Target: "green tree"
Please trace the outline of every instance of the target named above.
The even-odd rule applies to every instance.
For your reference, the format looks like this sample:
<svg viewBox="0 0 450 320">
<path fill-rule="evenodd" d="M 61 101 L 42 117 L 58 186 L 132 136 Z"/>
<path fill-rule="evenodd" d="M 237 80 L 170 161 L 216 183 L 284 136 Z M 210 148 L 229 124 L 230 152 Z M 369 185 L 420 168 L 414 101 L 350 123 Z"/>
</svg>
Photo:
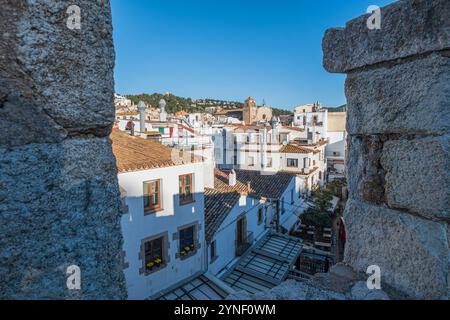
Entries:
<svg viewBox="0 0 450 320">
<path fill-rule="evenodd" d="M 316 212 L 310 208 L 305 211 L 301 216 L 302 223 L 313 226 L 320 227 L 331 227 L 332 223 L 332 218 L 330 214 L 328 213 L 324 213 Z"/>
<path fill-rule="evenodd" d="M 342 197 L 342 188 L 346 186 L 347 186 L 347 182 L 345 178 L 343 179 L 337 179 L 327 184 L 326 189 L 327 190 L 333 195 L 337 197 Z"/>
<path fill-rule="evenodd" d="M 332 204 L 331 202 L 333 198 L 333 194 L 328 190 L 324 188 L 318 190 L 313 193 L 313 198 L 311 210 L 314 212 L 331 214 Z"/>
<path fill-rule="evenodd" d="M 200 105 L 195 105 L 192 98 L 185 98 L 176 96 L 171 94 L 165 95 L 158 93 L 149 94 L 141 93 L 143 94 L 131 95 L 126 95 L 134 104 L 138 104 L 141 101 L 154 108 L 158 108 L 159 101 L 164 98 L 167 104 L 166 109 L 167 113 L 174 113 L 183 110 L 190 113 L 197 112 L 205 112 L 206 108 L 210 107 L 227 106 L 226 109 L 242 109 L 244 105 L 242 102 L 229 101 L 225 101 L 213 99 L 203 99 L 199 101 L 205 102 Z M 273 115 L 277 116 L 282 115 L 289 115 L 293 112 L 285 110 L 273 108 Z"/>
</svg>

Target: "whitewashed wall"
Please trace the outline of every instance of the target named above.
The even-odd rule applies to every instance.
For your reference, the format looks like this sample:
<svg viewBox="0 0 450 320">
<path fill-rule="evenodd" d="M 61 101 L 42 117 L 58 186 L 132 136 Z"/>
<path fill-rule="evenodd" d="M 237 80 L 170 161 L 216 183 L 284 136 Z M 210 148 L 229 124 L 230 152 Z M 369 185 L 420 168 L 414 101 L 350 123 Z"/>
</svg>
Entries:
<svg viewBox="0 0 450 320">
<path fill-rule="evenodd" d="M 204 241 L 204 172 L 202 163 L 193 164 L 155 169 L 137 172 L 123 173 L 118 175 L 120 185 L 126 192 L 126 203 L 129 209 L 128 214 L 123 215 L 121 223 L 124 240 L 123 248 L 126 253 L 125 261 L 129 263 L 129 267 L 124 270 L 129 298 L 134 299 L 145 299 L 201 271 L 206 269 Z M 144 239 L 167 231 L 170 243 L 169 254 L 170 261 L 165 268 L 146 276 L 138 272 L 143 264 L 139 257 L 141 242 Z M 178 240 L 173 240 L 173 234 L 177 232 L 177 228 L 195 222 L 200 223 L 199 240 L 202 245 L 195 255 L 185 260 L 176 259 L 175 255 L 178 251 Z M 163 211 L 145 216 L 143 201 L 143 182 L 161 179 L 162 201 Z M 194 180 L 195 203 L 179 207 L 178 198 L 178 176 L 193 173 Z"/>
<path fill-rule="evenodd" d="M 211 249 L 208 245 L 209 267 L 209 271 L 216 275 L 223 272 L 226 268 L 230 268 L 236 261 L 235 251 L 236 225 L 237 219 L 242 213 L 246 212 L 247 222 L 247 230 L 253 233 L 255 242 L 263 237 L 270 229 L 271 223 L 275 217 L 275 207 L 268 202 L 264 203 L 254 198 L 242 196 L 239 202 L 232 210 L 219 228 L 212 240 L 216 240 L 216 251 L 217 259 L 211 262 Z M 302 206 L 303 202 L 299 194 L 300 185 L 302 180 L 294 176 L 290 183 L 283 193 L 282 198 L 284 199 L 286 212 L 280 216 L 280 225 L 289 230 L 295 225 L 298 220 L 298 216 L 303 210 Z M 264 222 L 258 226 L 258 208 L 264 206 Z M 293 190 L 293 197 L 294 203 L 291 205 L 291 190 Z"/>
<path fill-rule="evenodd" d="M 266 227 L 267 223 L 266 219 L 262 224 L 258 225 L 258 208 L 267 205 L 258 200 L 250 197 L 242 196 L 240 200 L 231 211 L 219 228 L 212 240 L 216 240 L 216 253 L 217 259 L 211 263 L 211 250 L 210 245 L 208 246 L 209 264 L 209 270 L 212 274 L 216 275 L 227 266 L 231 266 L 236 257 L 235 255 L 236 249 L 235 241 L 236 237 L 237 219 L 241 214 L 246 213 L 247 223 L 247 232 L 253 232 L 254 238 L 256 240 L 260 239 L 268 230 Z"/>
<path fill-rule="evenodd" d="M 329 143 L 326 147 L 326 155 L 328 156 L 332 156 L 334 151 L 340 153 L 340 156 L 343 157 L 345 156 L 346 142 L 346 133 L 344 132 L 328 132 L 327 135 L 328 140 L 329 138 Z"/>
<path fill-rule="evenodd" d="M 289 230 L 295 225 L 298 220 L 298 216 L 303 210 L 302 208 L 303 202 L 299 194 L 300 183 L 301 179 L 297 177 L 294 178 L 284 192 L 281 199 L 283 200 L 286 212 L 280 215 L 279 221 L 281 226 Z M 291 205 L 291 190 L 293 190 L 293 199 L 294 201 Z M 280 206 L 281 209 L 281 203 Z"/>
</svg>

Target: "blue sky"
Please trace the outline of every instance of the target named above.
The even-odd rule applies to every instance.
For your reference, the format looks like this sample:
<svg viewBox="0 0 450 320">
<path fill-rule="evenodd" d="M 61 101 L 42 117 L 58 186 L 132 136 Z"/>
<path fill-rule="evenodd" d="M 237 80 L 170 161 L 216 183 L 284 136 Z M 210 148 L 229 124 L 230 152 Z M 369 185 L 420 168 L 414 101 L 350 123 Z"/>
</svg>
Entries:
<svg viewBox="0 0 450 320">
<path fill-rule="evenodd" d="M 242 101 L 252 95 L 260 104 L 264 98 L 268 105 L 290 109 L 299 104 L 319 101 L 328 106 L 338 106 L 345 103 L 344 86 L 345 75 L 327 73 L 322 66 L 322 40 L 325 30 L 330 27 L 344 26 L 346 21 L 365 13 L 369 5 L 377 5 L 381 7 L 394 1 L 390 0 L 189 0 L 111 0 L 113 17 L 116 58 L 115 78 L 117 92 L 123 94 L 166 92 L 195 99 L 208 98 Z"/>
</svg>

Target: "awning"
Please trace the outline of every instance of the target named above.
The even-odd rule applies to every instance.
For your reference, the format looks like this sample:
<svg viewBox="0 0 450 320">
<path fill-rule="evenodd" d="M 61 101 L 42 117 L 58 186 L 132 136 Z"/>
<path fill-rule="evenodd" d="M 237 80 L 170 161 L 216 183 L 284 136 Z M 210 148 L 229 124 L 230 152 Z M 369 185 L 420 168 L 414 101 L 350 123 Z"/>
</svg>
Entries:
<svg viewBox="0 0 450 320">
<path fill-rule="evenodd" d="M 232 288 L 237 291 L 245 291 L 253 294 L 262 291 L 273 288 L 283 282 L 287 277 L 292 266 L 296 261 L 302 251 L 303 245 L 300 239 L 277 233 L 270 233 L 259 241 L 239 260 L 231 271 L 225 274 L 222 278 L 223 282 Z"/>
<path fill-rule="evenodd" d="M 221 284 L 219 280 L 208 274 L 204 274 L 189 280 L 178 286 L 161 294 L 157 297 L 155 297 L 155 300 L 222 300 L 226 298 L 231 292 L 227 290 L 226 286 Z"/>
</svg>

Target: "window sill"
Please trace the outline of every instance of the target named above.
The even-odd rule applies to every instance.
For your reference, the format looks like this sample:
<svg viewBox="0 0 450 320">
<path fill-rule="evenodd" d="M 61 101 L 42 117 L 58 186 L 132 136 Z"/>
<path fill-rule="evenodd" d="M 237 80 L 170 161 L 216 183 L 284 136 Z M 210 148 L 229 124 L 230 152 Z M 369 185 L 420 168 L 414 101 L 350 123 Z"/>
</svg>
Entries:
<svg viewBox="0 0 450 320">
<path fill-rule="evenodd" d="M 210 264 L 213 264 L 216 260 L 217 262 L 218 257 L 219 256 L 216 256 L 212 258 L 210 262 Z"/>
<path fill-rule="evenodd" d="M 182 261 L 190 258 L 196 255 L 197 253 L 197 249 L 194 250 L 187 254 L 183 255 L 182 255 L 179 253 L 176 254 L 178 259 L 182 260 Z"/>
<path fill-rule="evenodd" d="M 157 268 L 155 268 L 151 270 L 145 270 L 143 274 L 145 275 L 143 276 L 148 276 L 162 270 L 167 267 L 167 264 L 164 264 Z"/>
<path fill-rule="evenodd" d="M 144 210 L 144 216 L 155 214 L 163 211 L 165 209 L 161 208 L 157 208 L 159 209 L 150 209 Z"/>
<path fill-rule="evenodd" d="M 193 200 L 188 200 L 190 201 L 184 201 L 179 203 L 180 206 L 184 206 L 195 203 L 197 201 Z"/>
</svg>

